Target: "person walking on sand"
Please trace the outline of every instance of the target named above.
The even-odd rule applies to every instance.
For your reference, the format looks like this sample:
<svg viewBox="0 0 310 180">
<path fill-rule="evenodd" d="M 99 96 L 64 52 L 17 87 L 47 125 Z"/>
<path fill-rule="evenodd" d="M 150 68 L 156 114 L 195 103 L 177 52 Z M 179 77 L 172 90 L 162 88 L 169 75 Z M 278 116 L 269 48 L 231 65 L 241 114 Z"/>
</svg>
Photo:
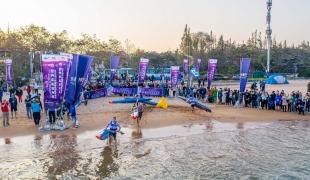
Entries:
<svg viewBox="0 0 310 180">
<path fill-rule="evenodd" d="M 138 128 L 139 127 L 139 123 L 141 120 L 142 119 L 143 107 L 142 103 L 139 103 L 138 107 L 138 111 L 137 124 Z"/>
<path fill-rule="evenodd" d="M 26 88 L 26 91 L 29 96 L 30 96 L 31 88 L 29 84 Z"/>
<path fill-rule="evenodd" d="M 56 118 L 56 113 L 55 115 L 56 109 L 54 108 L 48 108 L 48 112 L 49 120 L 50 124 L 55 124 Z"/>
<path fill-rule="evenodd" d="M 24 101 L 26 105 L 26 110 L 28 118 L 28 119 L 32 119 L 32 111 L 31 102 L 31 98 L 29 98 L 29 95 L 26 95 L 26 99 Z"/>
<path fill-rule="evenodd" d="M 195 97 L 194 99 L 191 95 L 190 98 L 186 101 L 189 103 L 190 103 L 192 109 L 192 113 L 193 113 L 195 104 Z"/>
<path fill-rule="evenodd" d="M 36 94 L 35 92 L 33 88 L 32 87 L 30 94 L 30 98 L 34 98 L 38 96 L 37 92 Z"/>
<path fill-rule="evenodd" d="M 34 120 L 35 126 L 39 126 L 40 118 L 40 113 L 41 109 L 39 104 L 39 100 L 37 96 L 36 98 L 33 99 L 31 105 L 33 114 L 33 118 Z"/>
<path fill-rule="evenodd" d="M 116 121 L 116 117 L 112 117 L 114 118 L 107 124 L 106 129 L 110 128 L 109 139 L 109 145 L 111 148 L 112 141 L 112 137 L 115 142 L 116 140 L 116 133 L 117 131 L 121 133 L 122 134 L 124 133 L 120 131 L 121 129 L 121 128 L 120 124 Z"/>
<path fill-rule="evenodd" d="M 17 104 L 17 99 L 14 94 L 12 94 L 10 99 L 9 100 L 11 111 L 11 115 L 13 120 L 13 110 L 15 113 L 15 118 L 16 118 Z"/>
<path fill-rule="evenodd" d="M 21 88 L 22 87 L 18 87 L 16 91 L 16 95 L 18 96 L 18 102 L 21 103 L 22 103 L 22 99 L 23 91 Z"/>
<path fill-rule="evenodd" d="M 9 91 L 10 95 L 10 98 L 13 93 L 15 96 L 16 93 L 16 89 L 12 86 L 11 86 Z"/>
<path fill-rule="evenodd" d="M 76 115 L 76 108 L 75 101 L 73 101 L 70 107 L 69 114 L 73 122 L 73 128 L 78 128 L 79 127 L 76 122 L 77 122 Z"/>
<path fill-rule="evenodd" d="M 35 83 L 34 86 L 35 93 L 38 94 L 38 89 L 39 87 L 37 83 Z"/>
<path fill-rule="evenodd" d="M 3 93 L 2 88 L 0 88 L 0 100 L 1 104 L 2 102 Z"/>
<path fill-rule="evenodd" d="M 9 107 L 8 109 L 9 105 L 9 101 L 8 103 L 6 100 L 5 98 L 1 104 L 2 113 L 4 114 L 2 114 L 3 118 L 3 126 L 7 126 L 11 125 L 9 123 Z"/>
</svg>

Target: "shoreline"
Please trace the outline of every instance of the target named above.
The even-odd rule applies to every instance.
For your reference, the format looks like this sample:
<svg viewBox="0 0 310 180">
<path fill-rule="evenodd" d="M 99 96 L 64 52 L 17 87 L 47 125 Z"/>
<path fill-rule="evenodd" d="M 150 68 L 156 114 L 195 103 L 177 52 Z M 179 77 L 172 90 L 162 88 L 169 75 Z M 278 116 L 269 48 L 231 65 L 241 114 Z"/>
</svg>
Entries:
<svg viewBox="0 0 310 180">
<path fill-rule="evenodd" d="M 166 98 L 168 105 L 167 109 L 156 108 L 148 104 L 145 108 L 140 126 L 140 130 L 148 130 L 173 126 L 188 126 L 191 124 L 206 124 L 208 121 L 213 120 L 223 123 L 260 123 L 281 121 L 302 120 L 310 120 L 309 114 L 301 115 L 297 113 L 283 112 L 279 112 L 271 110 L 265 110 L 249 108 L 236 108 L 232 106 L 204 103 L 202 103 L 212 109 L 212 113 L 208 113 L 204 111 L 197 109 L 192 114 L 190 106 L 191 105 L 176 97 L 174 98 Z M 113 116 L 116 116 L 118 121 L 123 128 L 133 129 L 137 129 L 135 122 L 130 116 L 130 108 L 132 107 L 132 103 L 126 104 L 109 104 L 108 101 L 124 98 L 120 96 L 115 96 L 113 97 L 103 97 L 89 100 L 88 105 L 81 104 L 77 109 L 77 117 L 81 124 L 81 127 L 77 129 L 69 129 L 62 131 L 39 132 L 32 119 L 28 119 L 26 115 L 25 104 L 23 103 L 18 104 L 17 119 L 10 119 L 11 126 L 6 127 L 0 126 L 0 139 L 32 135 L 61 134 L 69 134 L 80 135 L 89 131 L 99 131 L 104 129 Z M 294 90 L 301 90 L 305 94 L 307 84 L 306 81 L 292 81 L 290 84 L 267 85 L 266 88 L 267 91 L 284 89 L 286 93 Z M 160 97 L 152 97 L 152 102 L 159 102 Z M 231 89 L 238 89 L 240 85 L 229 85 Z M 217 85 L 217 88 L 226 87 L 226 85 Z M 8 99 L 8 95 L 5 94 L 3 98 Z M 65 123 L 68 122 L 65 114 Z M 41 113 L 41 115 L 41 121 L 43 118 Z M 23 99 L 26 94 L 25 92 Z"/>
<path fill-rule="evenodd" d="M 99 132 L 105 128 L 111 118 L 116 115 L 118 121 L 124 129 L 129 129 L 133 130 L 137 129 L 144 130 L 148 130 L 166 128 L 177 126 L 182 127 L 187 127 L 193 125 L 207 125 L 208 122 L 215 121 L 223 124 L 242 123 L 242 124 L 253 123 L 259 124 L 280 121 L 295 121 L 310 120 L 310 116 L 287 112 L 278 112 L 271 110 L 264 110 L 252 108 L 237 108 L 230 106 L 210 104 L 206 103 L 206 105 L 212 109 L 213 113 L 208 113 L 198 109 L 195 109 L 194 113 L 191 113 L 191 107 L 188 105 L 181 100 L 176 100 L 184 103 L 183 105 L 171 105 L 166 109 L 162 109 L 149 106 L 145 107 L 145 112 L 143 115 L 139 129 L 136 125 L 136 121 L 130 118 L 129 111 L 126 107 L 130 107 L 132 104 L 118 104 L 112 105 L 108 108 L 115 108 L 115 106 L 123 106 L 121 111 L 116 112 L 112 111 L 99 112 L 95 113 L 90 112 L 81 114 L 77 111 L 77 116 L 81 124 L 81 128 L 74 129 L 70 128 L 63 131 L 50 130 L 52 131 L 39 132 L 37 126 L 34 126 L 33 120 L 28 119 L 24 117 L 11 120 L 11 126 L 5 127 L 0 127 L 0 139 L 11 138 L 15 138 L 23 136 L 50 135 L 72 135 L 79 136 L 85 133 L 97 131 Z M 69 123 L 68 122 L 65 116 L 65 123 Z M 69 124 L 73 123 L 70 119 Z M 118 97 L 114 97 L 113 99 L 118 99 Z M 176 116 L 181 117 L 183 118 L 176 118 Z M 96 134 L 93 134 L 94 139 Z M 84 107 L 88 106 L 80 105 Z M 179 112 L 173 112 L 177 110 Z"/>
</svg>

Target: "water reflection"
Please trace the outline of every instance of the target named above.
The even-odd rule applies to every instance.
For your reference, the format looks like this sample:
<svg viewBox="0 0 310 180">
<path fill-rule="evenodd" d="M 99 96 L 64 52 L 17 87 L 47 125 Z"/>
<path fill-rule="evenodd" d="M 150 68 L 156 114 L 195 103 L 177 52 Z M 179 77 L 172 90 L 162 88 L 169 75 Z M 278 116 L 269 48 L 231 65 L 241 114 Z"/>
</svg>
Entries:
<svg viewBox="0 0 310 180">
<path fill-rule="evenodd" d="M 36 134 L 34 137 L 35 142 L 36 140 L 40 140 L 44 137 L 40 134 Z"/>
<path fill-rule="evenodd" d="M 102 178 L 107 177 L 108 177 L 113 173 L 118 172 L 119 166 L 115 161 L 118 157 L 118 152 L 117 148 L 115 148 L 111 149 L 109 146 L 105 146 L 100 154 L 100 155 L 103 159 L 101 161 L 97 166 L 96 174 Z"/>
<path fill-rule="evenodd" d="M 56 139 L 57 135 L 55 134 L 51 134 L 50 137 L 50 139 Z"/>
<path fill-rule="evenodd" d="M 50 142 L 46 150 L 51 152 L 47 155 L 49 156 L 50 160 L 45 162 L 44 167 L 47 171 L 49 179 L 53 179 L 57 177 L 57 175 L 61 175 L 69 171 L 70 172 L 76 170 L 78 162 L 81 158 L 79 154 L 77 152 L 76 148 L 78 145 L 77 141 L 77 137 L 74 135 L 50 135 Z"/>
<path fill-rule="evenodd" d="M 306 128 L 310 127 L 309 121 L 307 120 L 305 121 L 303 121 L 303 127 Z"/>
<path fill-rule="evenodd" d="M 238 124 L 237 122 L 237 129 L 244 129 L 244 123 L 243 122 L 239 122 Z"/>
<path fill-rule="evenodd" d="M 39 134 L 36 134 L 34 137 L 34 147 L 39 150 L 40 149 L 42 148 L 42 144 L 41 139 L 42 141 L 43 136 Z"/>
<path fill-rule="evenodd" d="M 206 129 L 206 131 L 212 131 L 214 127 L 213 123 L 210 119 L 209 121 L 207 121 L 206 125 L 205 123 Z"/>
<path fill-rule="evenodd" d="M 136 129 L 138 130 L 133 130 L 132 133 L 131 138 L 132 140 L 137 139 L 143 138 L 142 137 L 142 132 L 140 128 Z"/>
<path fill-rule="evenodd" d="M 309 121 L 281 122 L 264 123 L 259 125 L 248 123 L 221 123 L 215 120 L 205 121 L 205 126 L 191 125 L 191 132 L 185 133 L 184 127 L 179 126 L 153 129 L 144 129 L 143 134 L 141 129 L 125 129 L 126 133 L 124 137 L 132 142 L 123 142 L 118 146 L 112 146 L 111 150 L 105 141 L 96 140 L 93 136 L 89 138 L 84 135 L 75 136 L 71 134 L 67 135 L 50 134 L 29 136 L 33 142 L 20 140 L 13 138 L 0 139 L 8 145 L 0 145 L 0 179 L 18 179 L 22 177 L 26 179 L 146 179 L 228 179 L 269 179 L 288 179 L 310 179 L 310 169 L 307 165 L 310 160 L 309 152 L 310 136 Z M 286 174 L 293 174 L 293 177 Z M 179 137 L 177 132 L 181 132 Z M 168 136 L 176 134 L 176 136 Z"/>
<path fill-rule="evenodd" d="M 10 138 L 5 138 L 4 140 L 5 144 L 11 144 L 12 143 Z"/>
</svg>

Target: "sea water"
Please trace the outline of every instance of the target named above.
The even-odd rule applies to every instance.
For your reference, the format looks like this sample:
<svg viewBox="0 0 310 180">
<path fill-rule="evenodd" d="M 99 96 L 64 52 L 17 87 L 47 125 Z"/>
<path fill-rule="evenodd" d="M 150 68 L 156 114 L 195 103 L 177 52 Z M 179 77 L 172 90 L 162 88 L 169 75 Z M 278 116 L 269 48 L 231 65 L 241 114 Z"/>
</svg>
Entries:
<svg viewBox="0 0 310 180">
<path fill-rule="evenodd" d="M 266 123 L 220 123 L 216 121 L 200 124 L 191 124 L 184 126 L 174 126 L 162 128 L 146 129 L 136 129 L 124 128 L 125 133 L 122 137 L 119 133 L 118 140 L 110 149 L 106 141 L 101 141 L 95 138 L 97 131 L 90 131 L 79 135 L 63 134 L 49 135 L 45 133 L 25 137 L 5 138 L 0 139 L 0 179 L 179 179 L 310 179 L 310 121 L 289 121 Z"/>
</svg>

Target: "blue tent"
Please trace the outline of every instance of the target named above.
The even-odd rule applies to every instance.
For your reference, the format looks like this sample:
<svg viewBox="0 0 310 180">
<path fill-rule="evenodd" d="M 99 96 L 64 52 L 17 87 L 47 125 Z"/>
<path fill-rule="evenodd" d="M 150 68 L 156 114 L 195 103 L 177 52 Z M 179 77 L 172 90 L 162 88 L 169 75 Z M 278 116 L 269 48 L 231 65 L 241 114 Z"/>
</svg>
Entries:
<svg viewBox="0 0 310 180">
<path fill-rule="evenodd" d="M 280 74 L 275 74 L 271 75 L 266 81 L 266 84 L 289 84 L 289 83 L 285 77 Z"/>
</svg>

